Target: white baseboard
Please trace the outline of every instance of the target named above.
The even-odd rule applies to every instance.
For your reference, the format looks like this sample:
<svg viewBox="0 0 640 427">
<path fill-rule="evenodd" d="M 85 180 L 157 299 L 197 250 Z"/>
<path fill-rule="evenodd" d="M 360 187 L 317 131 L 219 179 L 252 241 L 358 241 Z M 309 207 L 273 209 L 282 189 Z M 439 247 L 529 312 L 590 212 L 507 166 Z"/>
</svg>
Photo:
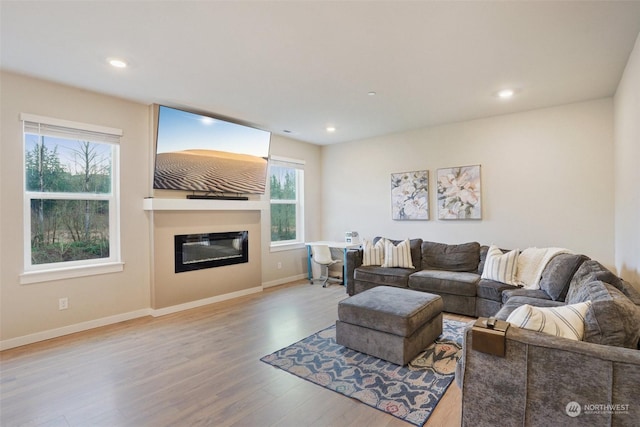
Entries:
<svg viewBox="0 0 640 427">
<path fill-rule="evenodd" d="M 151 316 L 156 317 L 231 299 L 255 293 L 262 292 L 262 286 L 252 288 L 230 293 L 159 309 L 154 309 L 148 308 L 106 317 L 79 323 L 59 328 L 48 330 L 6 340 L 0 341 L 0 351 L 34 343 L 96 328 L 151 315 Z"/>
<path fill-rule="evenodd" d="M 181 311 L 199 307 L 240 297 L 260 292 L 263 290 L 262 286 L 252 288 L 212 297 L 181 304 L 158 309 L 151 309 L 150 313 L 153 317 L 157 317 Z"/>
<path fill-rule="evenodd" d="M 125 321 L 150 315 L 150 309 L 142 309 L 134 311 L 88 321 L 75 324 L 59 328 L 48 330 L 6 340 L 0 341 L 0 351 L 9 349 L 66 335 Z"/>
<path fill-rule="evenodd" d="M 299 280 L 306 279 L 308 278 L 308 274 L 304 273 L 293 276 L 279 279 L 272 281 L 262 283 L 262 287 L 264 288 L 268 288 Z"/>
</svg>

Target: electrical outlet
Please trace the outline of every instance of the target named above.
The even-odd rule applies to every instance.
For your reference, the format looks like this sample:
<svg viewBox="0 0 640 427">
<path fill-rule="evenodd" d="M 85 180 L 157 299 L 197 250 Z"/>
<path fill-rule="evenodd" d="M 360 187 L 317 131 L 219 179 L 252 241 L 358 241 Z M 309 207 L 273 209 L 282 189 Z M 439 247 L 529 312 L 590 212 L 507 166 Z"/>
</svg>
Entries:
<svg viewBox="0 0 640 427">
<path fill-rule="evenodd" d="M 66 297 L 59 299 L 59 310 L 64 310 L 68 309 L 68 298 Z"/>
<path fill-rule="evenodd" d="M 282 264 L 283 263 L 279 262 L 277 264 L 277 269 L 281 269 L 282 268 Z"/>
</svg>

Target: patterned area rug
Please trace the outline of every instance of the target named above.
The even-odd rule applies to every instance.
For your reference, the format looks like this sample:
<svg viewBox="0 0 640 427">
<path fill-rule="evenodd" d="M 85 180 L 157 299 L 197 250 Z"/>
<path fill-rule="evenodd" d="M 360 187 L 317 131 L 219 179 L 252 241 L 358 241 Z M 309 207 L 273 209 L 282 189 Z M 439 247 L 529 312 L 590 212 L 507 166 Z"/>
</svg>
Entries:
<svg viewBox="0 0 640 427">
<path fill-rule="evenodd" d="M 292 345 L 264 357 L 260 360 L 316 384 L 357 400 L 417 426 L 422 426 L 428 419 L 438 402 L 454 379 L 456 363 L 461 354 L 462 337 L 466 323 L 444 319 L 443 324 L 443 334 L 406 366 L 400 366 L 344 347 L 335 343 L 335 325 L 318 332 Z"/>
</svg>

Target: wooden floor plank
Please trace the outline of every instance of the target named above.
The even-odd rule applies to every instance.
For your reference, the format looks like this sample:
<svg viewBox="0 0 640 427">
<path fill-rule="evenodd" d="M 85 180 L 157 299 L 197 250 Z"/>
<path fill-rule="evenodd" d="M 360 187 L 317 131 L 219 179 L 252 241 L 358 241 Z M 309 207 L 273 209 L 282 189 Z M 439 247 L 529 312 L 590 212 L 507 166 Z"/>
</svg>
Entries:
<svg viewBox="0 0 640 427">
<path fill-rule="evenodd" d="M 287 346 L 335 323 L 338 302 L 347 297 L 342 286 L 312 286 L 305 280 L 232 300 L 156 318 L 146 317 L 0 352 L 0 425 L 5 426 L 136 426 L 345 426 L 408 426 L 402 421 L 361 403 L 320 387 L 259 361 L 261 357 Z M 426 426 L 456 426 L 460 424 L 460 390 L 452 383 Z M 466 317 L 446 315 L 450 319 L 468 321 Z"/>
</svg>

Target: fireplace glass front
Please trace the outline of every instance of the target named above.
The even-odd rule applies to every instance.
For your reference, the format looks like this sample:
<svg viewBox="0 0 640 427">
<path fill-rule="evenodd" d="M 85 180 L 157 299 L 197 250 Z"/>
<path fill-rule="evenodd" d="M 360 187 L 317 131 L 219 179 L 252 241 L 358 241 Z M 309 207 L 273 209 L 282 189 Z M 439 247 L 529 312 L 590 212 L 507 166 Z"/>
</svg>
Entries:
<svg viewBox="0 0 640 427">
<path fill-rule="evenodd" d="M 207 233 L 198 234 L 178 235 L 174 236 L 175 240 L 175 273 L 249 262 L 248 261 L 248 231 L 239 231 L 235 232 Z"/>
</svg>

